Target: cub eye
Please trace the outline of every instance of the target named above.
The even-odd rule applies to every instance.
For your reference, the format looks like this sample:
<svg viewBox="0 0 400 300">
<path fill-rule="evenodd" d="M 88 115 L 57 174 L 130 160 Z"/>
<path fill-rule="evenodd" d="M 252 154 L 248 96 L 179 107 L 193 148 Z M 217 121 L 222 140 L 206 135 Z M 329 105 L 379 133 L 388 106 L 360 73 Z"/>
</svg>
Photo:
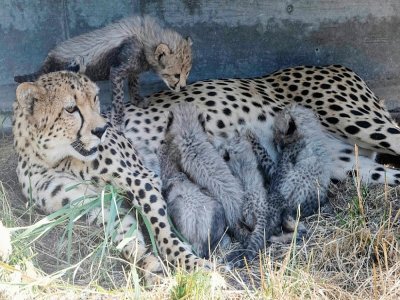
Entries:
<svg viewBox="0 0 400 300">
<path fill-rule="evenodd" d="M 180 74 L 176 74 L 173 76 L 177 79 L 181 78 L 180 77 Z"/>
<path fill-rule="evenodd" d="M 66 111 L 71 114 L 77 111 L 78 111 L 78 109 L 76 105 L 74 106 L 65 108 Z"/>
</svg>

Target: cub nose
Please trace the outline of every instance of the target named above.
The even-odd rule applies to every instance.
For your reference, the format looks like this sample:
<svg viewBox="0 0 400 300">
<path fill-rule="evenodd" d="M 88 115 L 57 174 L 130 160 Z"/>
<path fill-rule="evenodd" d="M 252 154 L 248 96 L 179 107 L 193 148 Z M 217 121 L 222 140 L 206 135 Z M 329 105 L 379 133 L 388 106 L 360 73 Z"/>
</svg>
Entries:
<svg viewBox="0 0 400 300">
<path fill-rule="evenodd" d="M 108 125 L 103 126 L 105 127 L 98 127 L 92 130 L 91 131 L 92 134 L 96 136 L 100 139 L 101 139 L 106 130 L 108 126 Z"/>
<path fill-rule="evenodd" d="M 181 90 L 181 85 L 180 87 L 179 83 L 178 83 L 173 86 L 173 90 L 176 92 L 180 92 Z"/>
</svg>

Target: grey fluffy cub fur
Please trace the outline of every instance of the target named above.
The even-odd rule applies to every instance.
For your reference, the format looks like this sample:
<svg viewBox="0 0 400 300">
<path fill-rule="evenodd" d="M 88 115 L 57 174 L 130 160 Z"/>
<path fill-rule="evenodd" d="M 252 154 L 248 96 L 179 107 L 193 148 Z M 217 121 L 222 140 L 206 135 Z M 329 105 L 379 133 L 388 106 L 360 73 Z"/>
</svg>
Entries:
<svg viewBox="0 0 400 300">
<path fill-rule="evenodd" d="M 256 215 L 260 204 L 266 202 L 266 191 L 264 187 L 263 177 L 258 169 L 258 164 L 257 159 L 252 150 L 252 145 L 242 136 L 237 131 L 235 135 L 217 146 L 220 154 L 229 167 L 232 173 L 240 182 L 243 193 L 242 220 L 245 226 L 251 230 L 253 230 L 256 224 Z"/>
<path fill-rule="evenodd" d="M 329 152 L 326 146 L 326 138 L 319 121 L 312 111 L 297 105 L 292 105 L 283 110 L 277 117 L 274 127 L 274 141 L 278 149 L 279 156 L 276 165 L 269 166 L 274 163 L 268 154 L 258 142 L 255 135 L 248 133 L 247 137 L 251 142 L 260 163 L 272 175 L 267 195 L 267 204 L 259 207 L 256 219 L 256 226 L 247 242 L 245 256 L 251 260 L 264 246 L 265 241 L 279 232 L 282 224 L 290 224 L 295 219 L 298 206 L 300 206 L 301 217 L 309 216 L 317 210 L 318 206 L 325 203 L 330 179 L 330 164 L 331 160 Z"/>
<path fill-rule="evenodd" d="M 196 184 L 191 181 L 186 174 L 181 171 L 179 166 L 180 156 L 179 150 L 171 141 L 167 141 L 165 144 L 161 145 L 158 151 L 161 173 L 161 177 L 163 184 L 162 192 L 167 202 L 167 211 L 178 230 L 188 241 L 199 256 L 208 258 L 210 254 L 215 248 L 221 240 L 225 232 L 226 224 L 223 206 L 215 199 L 211 197 L 206 190 L 202 189 Z"/>
<path fill-rule="evenodd" d="M 158 176 L 160 176 L 161 171 L 160 169 L 160 165 L 158 156 L 156 152 L 151 150 L 148 146 L 143 145 L 137 146 L 136 145 L 132 143 L 135 147 L 136 152 L 137 151 L 142 162 L 148 169 L 152 171 Z"/>
<path fill-rule="evenodd" d="M 190 38 L 185 39 L 175 31 L 163 28 L 153 19 L 147 16 L 143 17 L 136 16 L 124 19 L 104 27 L 78 36 L 65 41 L 49 52 L 41 68 L 32 74 L 13 77 L 16 82 L 34 81 L 41 75 L 50 72 L 69 69 L 84 73 L 93 81 L 105 80 L 110 79 L 112 87 L 113 103 L 113 120 L 116 125 L 121 125 L 123 121 L 124 99 L 123 84 L 125 79 L 128 79 L 129 91 L 133 104 L 145 107 L 149 104 L 139 96 L 138 87 L 138 75 L 143 72 L 149 70 L 155 71 L 171 89 L 178 91 L 186 85 L 186 80 L 191 67 L 191 42 Z"/>
<path fill-rule="evenodd" d="M 201 189 L 198 185 L 191 181 L 185 173 L 181 171 L 180 162 L 181 158 L 179 149 L 173 142 L 173 136 L 167 133 L 164 142 L 155 153 L 146 146 L 139 146 L 136 149 L 143 164 L 161 178 L 160 186 L 162 193 L 167 202 L 167 209 L 168 213 L 179 232 L 184 236 L 191 245 L 196 254 L 202 257 L 208 258 L 211 252 L 215 249 L 218 244 L 222 245 L 230 240 L 224 235 L 227 226 L 223 207 L 218 201 L 210 196 L 206 189 Z"/>
<path fill-rule="evenodd" d="M 318 118 L 311 110 L 298 105 L 291 105 L 284 110 L 276 121 L 274 140 L 277 146 L 280 156 L 271 182 L 271 186 L 275 182 L 284 198 L 290 200 L 288 204 L 292 214 L 295 215 L 299 204 L 302 217 L 309 216 L 314 213 L 318 207 L 326 202 L 328 189 L 331 177 L 331 156 L 327 144 L 327 137 L 322 127 Z"/>
<path fill-rule="evenodd" d="M 243 135 L 236 133 L 234 137 L 228 139 L 220 145 L 217 146 L 221 155 L 224 159 L 235 177 L 239 179 L 244 193 L 243 202 L 243 217 L 242 221 L 246 227 L 240 230 L 242 246 L 245 248 L 244 252 L 240 249 L 231 253 L 228 257 L 228 261 L 234 262 L 238 267 L 244 263 L 239 259 L 244 255 L 249 259 L 253 258 L 252 254 L 257 252 L 264 244 L 253 245 L 254 238 L 264 237 L 263 232 L 267 232 L 267 239 L 273 235 L 280 233 L 281 229 L 281 208 L 284 200 L 277 194 L 267 196 L 267 192 L 264 185 L 264 179 L 258 168 L 258 160 L 252 149 L 252 145 L 245 137 L 250 133 L 246 131 Z M 244 230 L 247 227 L 249 231 Z"/>
<path fill-rule="evenodd" d="M 241 216 L 242 201 L 243 193 L 240 187 L 240 182 L 232 174 L 228 167 L 212 144 L 209 141 L 205 129 L 205 120 L 203 114 L 199 112 L 195 105 L 187 103 L 176 105 L 170 112 L 167 126 L 166 140 L 169 136 L 173 136 L 173 142 L 178 148 L 180 152 L 180 165 L 183 172 L 187 174 L 192 181 L 208 192 L 211 197 L 218 200 L 221 204 L 224 210 L 227 225 L 235 236 Z"/>
</svg>

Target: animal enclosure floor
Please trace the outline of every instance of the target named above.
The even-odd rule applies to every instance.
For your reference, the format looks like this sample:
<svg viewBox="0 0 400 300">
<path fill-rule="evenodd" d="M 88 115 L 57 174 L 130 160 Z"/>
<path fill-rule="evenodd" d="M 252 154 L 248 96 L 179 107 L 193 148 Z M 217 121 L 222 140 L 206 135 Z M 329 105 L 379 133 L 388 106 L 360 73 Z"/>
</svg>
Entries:
<svg viewBox="0 0 400 300">
<path fill-rule="evenodd" d="M 13 140 L 11 134 L 3 134 L 2 136 L 0 131 L 0 183 L 2 183 L 10 200 L 10 203 L 14 206 L 25 205 L 26 201 L 23 196 L 18 181 L 16 173 L 17 160 L 17 156 L 14 150 L 13 145 Z"/>
<path fill-rule="evenodd" d="M 305 222 L 308 229 L 308 236 L 301 242 L 294 245 L 270 245 L 262 254 L 260 261 L 254 262 L 250 267 L 221 274 L 228 286 L 220 291 L 221 299 L 275 298 L 282 299 L 324 298 L 329 299 L 363 299 L 370 298 L 372 291 L 377 298 L 386 299 L 398 299 L 400 295 L 400 284 L 398 280 L 400 273 L 400 248 L 399 244 L 400 230 L 400 188 L 377 186 L 372 187 L 362 186 L 358 192 L 353 179 L 349 179 L 347 182 L 331 186 L 329 204 L 321 209 L 321 213 L 308 218 Z M 20 189 L 15 171 L 17 162 L 17 158 L 13 148 L 13 141 L 9 134 L 0 138 L 0 183 L 4 188 L 15 223 L 20 226 L 30 225 L 45 216 L 39 212 L 30 208 Z M 63 228 L 56 228 L 35 243 L 32 247 L 36 267 L 48 274 L 69 266 L 64 253 L 58 251 Z M 125 263 L 118 263 L 109 268 L 106 280 L 97 282 L 100 286 L 111 289 L 124 287 L 126 268 Z M 168 298 L 179 280 L 174 278 L 148 294 L 142 294 L 143 298 L 150 299 Z M 88 243 L 86 239 L 88 229 L 78 225 L 72 251 L 80 255 L 84 255 Z M 81 265 L 74 284 L 85 286 L 91 283 L 91 277 L 87 275 L 90 266 Z M 197 299 L 208 299 L 208 287 L 205 295 Z M 95 297 L 89 299 L 109 299 L 109 297 L 99 298 Z M 91 240 L 91 244 L 98 242 Z M 5 214 L 0 214 L 1 219 Z"/>
</svg>

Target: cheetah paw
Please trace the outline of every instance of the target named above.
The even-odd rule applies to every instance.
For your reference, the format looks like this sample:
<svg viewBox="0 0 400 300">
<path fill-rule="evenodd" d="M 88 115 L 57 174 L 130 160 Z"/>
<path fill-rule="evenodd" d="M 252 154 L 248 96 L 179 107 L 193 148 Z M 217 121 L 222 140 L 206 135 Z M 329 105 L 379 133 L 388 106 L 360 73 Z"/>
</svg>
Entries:
<svg viewBox="0 0 400 300">
<path fill-rule="evenodd" d="M 0 220 L 0 241 L 1 239 L 0 248 L 0 260 L 5 261 L 7 261 L 12 252 L 12 248 L 11 243 L 10 234 L 8 229 L 2 225 L 2 223 Z"/>
</svg>

